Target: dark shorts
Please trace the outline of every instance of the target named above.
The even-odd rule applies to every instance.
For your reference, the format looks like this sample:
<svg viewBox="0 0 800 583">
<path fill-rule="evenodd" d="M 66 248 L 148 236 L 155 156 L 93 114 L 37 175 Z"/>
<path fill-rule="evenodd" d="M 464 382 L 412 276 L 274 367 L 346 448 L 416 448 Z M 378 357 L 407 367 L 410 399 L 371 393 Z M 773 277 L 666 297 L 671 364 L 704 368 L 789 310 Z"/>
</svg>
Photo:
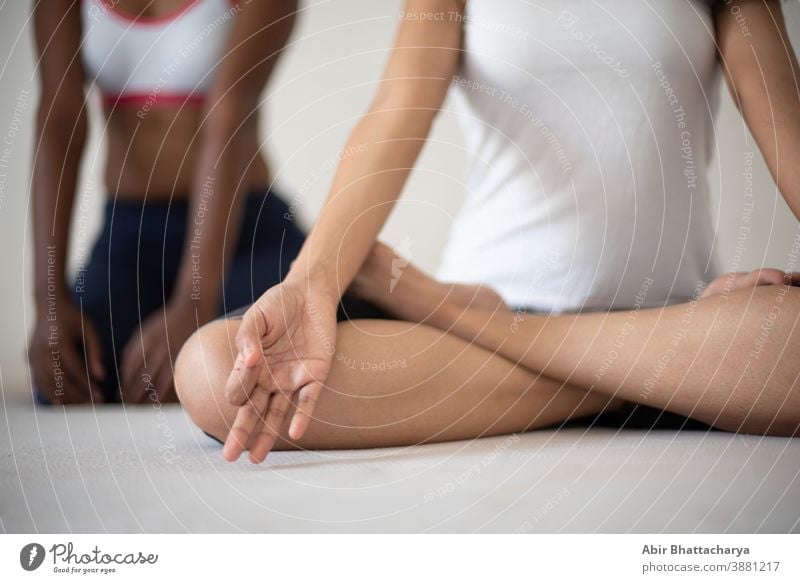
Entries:
<svg viewBox="0 0 800 583">
<path fill-rule="evenodd" d="M 361 319 L 376 319 L 393 320 L 395 318 L 374 305 L 359 298 L 349 293 L 345 293 L 339 303 L 337 314 L 337 322 Z M 252 302 L 221 315 L 219 319 L 234 319 L 241 318 L 246 311 L 251 307 Z"/>
<path fill-rule="evenodd" d="M 190 209 L 188 201 L 156 202 L 108 201 L 105 208 L 103 225 L 84 270 L 79 270 L 73 288 L 73 298 L 96 328 L 101 341 L 107 377 L 102 388 L 106 402 L 119 402 L 118 373 L 121 354 L 128 340 L 146 318 L 160 308 L 171 295 L 181 262 Z M 236 244 L 230 269 L 225 278 L 222 298 L 218 309 L 220 314 L 250 303 L 268 288 L 280 282 L 303 244 L 304 234 L 290 218 L 291 214 L 285 202 L 273 192 L 253 192 L 247 196 L 238 240 L 230 242 Z"/>
<path fill-rule="evenodd" d="M 705 423 L 677 414 L 661 410 L 657 408 L 641 405 L 626 401 L 619 409 L 569 421 L 563 427 L 596 427 L 620 429 L 655 430 L 690 430 L 709 431 L 715 429 Z"/>
</svg>

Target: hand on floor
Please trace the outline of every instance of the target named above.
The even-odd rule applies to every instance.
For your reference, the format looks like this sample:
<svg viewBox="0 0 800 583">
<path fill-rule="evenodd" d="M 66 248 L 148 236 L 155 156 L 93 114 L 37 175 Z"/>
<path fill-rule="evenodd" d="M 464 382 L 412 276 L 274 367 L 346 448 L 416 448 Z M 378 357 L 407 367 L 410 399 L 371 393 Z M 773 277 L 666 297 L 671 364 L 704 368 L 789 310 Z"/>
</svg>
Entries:
<svg viewBox="0 0 800 583">
<path fill-rule="evenodd" d="M 128 341 L 122 354 L 120 377 L 123 402 L 128 403 L 161 402 L 177 402 L 173 377 L 173 363 L 182 345 L 198 327 L 194 308 L 188 304 L 168 304 L 162 309 L 157 310 L 144 320 L 138 331 L 134 333 Z"/>
<path fill-rule="evenodd" d="M 92 322 L 82 314 L 71 298 L 60 298 L 51 306 L 41 309 L 28 347 L 28 357 L 34 382 L 38 391 L 54 405 L 102 402 L 102 395 L 96 383 L 104 379 L 105 371 L 103 365 L 101 343 Z"/>
</svg>

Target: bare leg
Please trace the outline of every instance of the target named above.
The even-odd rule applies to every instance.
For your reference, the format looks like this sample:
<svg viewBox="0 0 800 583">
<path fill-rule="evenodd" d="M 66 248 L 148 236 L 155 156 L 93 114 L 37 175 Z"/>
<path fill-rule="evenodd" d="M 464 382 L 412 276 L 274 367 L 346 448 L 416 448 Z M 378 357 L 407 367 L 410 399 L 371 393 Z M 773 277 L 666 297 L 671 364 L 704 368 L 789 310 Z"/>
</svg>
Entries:
<svg viewBox="0 0 800 583">
<path fill-rule="evenodd" d="M 290 444 L 285 439 L 277 444 L 278 448 L 298 447 L 319 449 L 379 447 L 461 439 L 514 432 L 554 425 L 568 419 L 597 413 L 607 406 L 619 406 L 616 400 L 565 385 L 516 365 L 490 351 L 428 326 L 395 321 L 361 320 L 339 325 L 334 363 L 315 411 L 315 420 L 299 444 Z M 192 418 L 202 429 L 224 441 L 238 409 L 226 403 L 223 390 L 236 353 L 234 337 L 239 324 L 237 320 L 223 320 L 207 324 L 186 343 L 177 361 L 176 385 L 181 401 Z"/>
<path fill-rule="evenodd" d="M 595 392 L 672 411 L 726 430 L 788 436 L 800 433 L 800 289 L 783 285 L 742 288 L 682 305 L 636 311 L 552 316 L 512 313 L 502 309 L 468 308 L 449 300 L 449 285 L 439 283 L 409 265 L 389 295 L 384 290 L 388 274 L 385 265 L 360 275 L 362 289 L 369 290 L 368 299 L 410 321 L 422 321 L 502 355 L 530 369 Z"/>
</svg>

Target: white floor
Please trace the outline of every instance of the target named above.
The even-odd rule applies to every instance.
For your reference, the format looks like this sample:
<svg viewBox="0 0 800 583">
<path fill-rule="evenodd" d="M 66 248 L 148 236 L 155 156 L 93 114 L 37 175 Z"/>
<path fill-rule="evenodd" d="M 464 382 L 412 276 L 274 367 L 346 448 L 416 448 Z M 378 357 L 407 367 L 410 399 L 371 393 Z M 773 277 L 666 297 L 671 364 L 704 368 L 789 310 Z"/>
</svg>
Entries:
<svg viewBox="0 0 800 583">
<path fill-rule="evenodd" d="M 274 453 L 263 466 L 254 467 L 244 460 L 232 465 L 222 462 L 219 446 L 195 429 L 177 406 L 157 411 L 151 407 L 50 410 L 7 402 L 0 413 L 0 528 L 6 532 L 421 532 L 800 532 L 800 440 L 738 436 L 715 432 L 653 432 L 569 429 L 445 444 L 380 450 Z"/>
</svg>

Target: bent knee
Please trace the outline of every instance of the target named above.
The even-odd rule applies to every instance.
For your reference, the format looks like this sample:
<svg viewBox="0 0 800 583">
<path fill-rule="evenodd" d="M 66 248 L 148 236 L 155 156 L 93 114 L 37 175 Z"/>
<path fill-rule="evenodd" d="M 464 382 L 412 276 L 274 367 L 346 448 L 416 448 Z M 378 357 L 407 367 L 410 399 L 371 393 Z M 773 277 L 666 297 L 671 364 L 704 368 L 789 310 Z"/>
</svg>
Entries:
<svg viewBox="0 0 800 583">
<path fill-rule="evenodd" d="M 236 351 L 234 339 L 239 325 L 239 320 L 218 320 L 206 324 L 194 333 L 186 342 L 179 353 L 175 369 L 175 387 L 180 401 L 194 423 L 204 431 L 219 439 L 224 439 L 235 414 L 235 408 L 228 403 L 224 396 L 224 386 L 232 367 Z"/>
<path fill-rule="evenodd" d="M 800 288 L 782 285 L 769 285 L 757 287 L 751 298 L 743 299 L 746 303 L 744 308 L 750 318 L 750 324 L 758 330 L 768 329 L 785 342 L 790 343 L 797 347 L 800 340 L 800 335 L 798 331 L 797 321 L 800 316 Z"/>
<path fill-rule="evenodd" d="M 717 302 L 718 306 L 722 307 L 727 305 L 723 316 L 727 321 L 731 322 L 749 332 L 753 328 L 761 328 L 765 321 L 770 328 L 777 327 L 776 331 L 784 329 L 788 336 L 796 327 L 795 323 L 800 315 L 800 288 L 794 286 L 778 285 L 763 285 L 758 287 L 741 288 L 734 291 L 727 297 L 719 295 L 713 296 L 703 301 Z"/>
</svg>

